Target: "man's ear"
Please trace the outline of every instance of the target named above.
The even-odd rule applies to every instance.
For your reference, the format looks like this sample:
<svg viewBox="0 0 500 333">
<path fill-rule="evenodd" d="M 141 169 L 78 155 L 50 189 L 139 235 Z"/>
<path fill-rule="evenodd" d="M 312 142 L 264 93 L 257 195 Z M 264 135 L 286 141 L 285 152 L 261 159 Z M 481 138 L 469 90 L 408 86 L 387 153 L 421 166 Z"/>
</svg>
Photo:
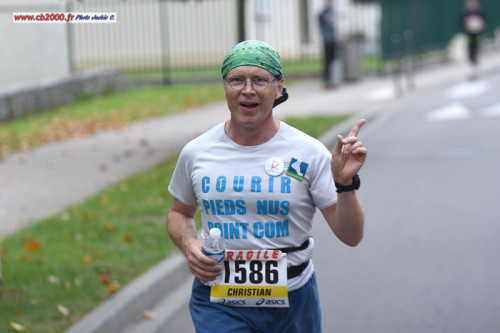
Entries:
<svg viewBox="0 0 500 333">
<path fill-rule="evenodd" d="M 288 99 L 288 94 L 285 87 L 284 89 L 283 87 L 282 94 L 277 100 L 276 98 L 273 104 L 273 107 L 275 107 L 284 102 Z"/>
<path fill-rule="evenodd" d="M 276 95 L 275 100 L 279 99 L 283 94 L 283 88 L 284 78 L 281 78 L 278 82 L 278 87 Z"/>
</svg>

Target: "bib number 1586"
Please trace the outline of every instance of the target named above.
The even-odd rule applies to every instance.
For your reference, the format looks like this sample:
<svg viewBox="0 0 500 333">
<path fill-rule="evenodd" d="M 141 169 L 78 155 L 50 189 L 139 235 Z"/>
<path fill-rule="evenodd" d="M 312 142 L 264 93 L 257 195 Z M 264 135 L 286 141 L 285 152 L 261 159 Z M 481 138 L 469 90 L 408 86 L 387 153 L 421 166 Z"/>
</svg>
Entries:
<svg viewBox="0 0 500 333">
<path fill-rule="evenodd" d="M 260 284 L 264 283 L 270 285 L 279 283 L 278 262 L 273 260 L 262 261 L 256 260 L 252 260 L 248 262 L 244 260 L 236 260 L 234 261 L 224 261 L 225 269 L 224 283 L 229 283 L 233 282 L 237 284 L 245 284 L 249 283 L 254 284 Z M 233 271 L 234 275 L 231 280 L 231 272 Z M 235 265 L 232 271 L 230 265 Z"/>
</svg>

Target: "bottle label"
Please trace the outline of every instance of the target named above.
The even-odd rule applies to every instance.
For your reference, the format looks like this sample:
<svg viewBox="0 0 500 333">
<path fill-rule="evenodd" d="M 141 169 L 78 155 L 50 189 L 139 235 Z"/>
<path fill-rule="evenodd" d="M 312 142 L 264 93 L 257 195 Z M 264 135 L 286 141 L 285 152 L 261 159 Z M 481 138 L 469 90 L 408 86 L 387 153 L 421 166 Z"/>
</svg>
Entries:
<svg viewBox="0 0 500 333">
<path fill-rule="evenodd" d="M 287 262 L 286 255 L 278 250 L 226 250 L 224 262 L 224 272 L 221 283 L 211 287 L 211 302 L 230 306 L 253 307 L 288 307 L 287 270 Z"/>
<path fill-rule="evenodd" d="M 224 260 L 225 255 L 225 251 L 223 251 L 216 253 L 212 253 L 208 252 L 204 249 L 202 247 L 202 253 L 207 256 L 212 257 L 219 263 L 220 262 L 223 260 Z"/>
</svg>

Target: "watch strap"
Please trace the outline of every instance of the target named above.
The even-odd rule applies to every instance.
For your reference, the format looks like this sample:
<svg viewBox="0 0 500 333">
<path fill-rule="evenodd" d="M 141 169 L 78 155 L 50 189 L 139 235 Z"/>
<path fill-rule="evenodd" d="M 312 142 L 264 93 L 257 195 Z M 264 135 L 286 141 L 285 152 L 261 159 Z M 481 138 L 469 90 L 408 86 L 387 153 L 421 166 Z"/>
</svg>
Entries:
<svg viewBox="0 0 500 333">
<path fill-rule="evenodd" d="M 351 191 L 360 189 L 360 179 L 358 174 L 356 174 L 352 179 L 352 184 L 346 186 L 344 185 L 339 184 L 336 182 L 335 181 L 336 191 L 338 193 Z"/>
</svg>

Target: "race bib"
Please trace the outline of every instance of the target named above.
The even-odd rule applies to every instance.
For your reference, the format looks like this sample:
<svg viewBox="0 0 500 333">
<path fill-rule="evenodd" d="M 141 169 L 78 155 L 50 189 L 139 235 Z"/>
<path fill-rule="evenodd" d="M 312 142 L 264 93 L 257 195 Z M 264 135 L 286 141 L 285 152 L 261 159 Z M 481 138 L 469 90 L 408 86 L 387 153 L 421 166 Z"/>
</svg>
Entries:
<svg viewBox="0 0 500 333">
<path fill-rule="evenodd" d="M 223 305 L 247 307 L 288 307 L 287 270 L 287 264 L 286 255 L 279 250 L 226 250 L 224 262 L 224 272 L 221 284 L 211 287 L 211 301 Z"/>
</svg>

